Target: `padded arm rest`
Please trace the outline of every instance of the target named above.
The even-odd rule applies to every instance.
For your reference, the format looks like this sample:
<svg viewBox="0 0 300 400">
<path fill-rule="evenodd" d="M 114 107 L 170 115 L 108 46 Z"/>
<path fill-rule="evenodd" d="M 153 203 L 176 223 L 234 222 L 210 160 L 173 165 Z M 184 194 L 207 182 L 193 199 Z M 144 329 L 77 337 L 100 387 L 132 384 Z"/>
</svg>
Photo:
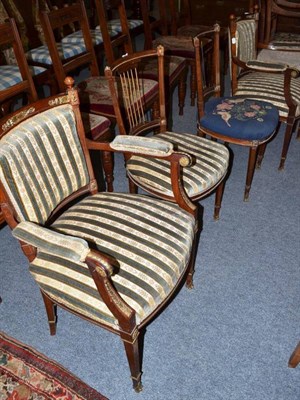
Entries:
<svg viewBox="0 0 300 400">
<path fill-rule="evenodd" d="M 82 239 L 62 234 L 28 221 L 23 221 L 17 225 L 15 229 L 12 232 L 13 236 L 22 241 L 35 247 L 39 250 L 44 250 L 53 254 L 56 254 L 70 260 L 83 262 L 90 251 L 88 243 Z"/>
<path fill-rule="evenodd" d="M 289 65 L 277 63 L 270 63 L 262 61 L 254 60 L 249 60 L 246 64 L 247 67 L 256 69 L 257 70 L 272 72 L 283 72 L 287 70 L 288 66 Z"/>
<path fill-rule="evenodd" d="M 124 151 L 131 152 L 137 154 L 145 154 L 150 155 L 156 157 L 167 156 L 173 154 L 173 147 L 172 143 L 167 142 L 154 138 L 142 137 L 136 136 L 132 136 L 118 135 L 110 144 L 112 149 L 120 151 Z"/>
</svg>

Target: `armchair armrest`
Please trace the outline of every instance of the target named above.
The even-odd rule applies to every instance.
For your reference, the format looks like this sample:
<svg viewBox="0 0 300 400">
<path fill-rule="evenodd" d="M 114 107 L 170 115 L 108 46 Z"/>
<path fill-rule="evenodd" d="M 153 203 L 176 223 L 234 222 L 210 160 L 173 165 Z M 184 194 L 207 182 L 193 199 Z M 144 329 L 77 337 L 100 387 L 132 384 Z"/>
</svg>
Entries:
<svg viewBox="0 0 300 400">
<path fill-rule="evenodd" d="M 119 135 L 110 143 L 111 147 L 116 150 L 121 151 L 131 152 L 135 154 L 147 154 L 154 157 L 168 156 L 173 153 L 173 147 L 172 143 L 166 142 L 162 140 L 154 138 L 148 138 L 136 136 L 129 136 Z"/>
<path fill-rule="evenodd" d="M 71 260 L 84 262 L 90 250 L 88 243 L 85 240 L 67 235 L 56 232 L 28 221 L 23 221 L 14 228 L 12 232 L 13 236 L 22 241 L 35 247 L 39 250 L 44 250 Z"/>
<path fill-rule="evenodd" d="M 283 72 L 287 70 L 288 69 L 288 65 L 279 63 L 270 63 L 262 61 L 256 60 L 249 60 L 246 64 L 247 67 L 252 69 L 269 72 Z"/>
</svg>

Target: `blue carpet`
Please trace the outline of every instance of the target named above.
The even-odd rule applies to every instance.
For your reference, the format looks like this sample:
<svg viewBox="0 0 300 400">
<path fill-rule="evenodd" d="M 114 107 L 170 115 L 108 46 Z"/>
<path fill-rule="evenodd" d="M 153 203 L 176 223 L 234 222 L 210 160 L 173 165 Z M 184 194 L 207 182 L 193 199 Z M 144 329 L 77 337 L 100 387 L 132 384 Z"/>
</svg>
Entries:
<svg viewBox="0 0 300 400">
<path fill-rule="evenodd" d="M 233 168 L 226 184 L 220 221 L 214 222 L 213 217 L 214 195 L 201 202 L 204 208 L 203 229 L 198 253 L 194 290 L 183 289 L 167 309 L 148 327 L 145 339 L 143 370 L 144 391 L 138 395 L 132 390 L 129 370 L 122 343 L 119 338 L 62 310 L 58 314 L 58 327 L 56 336 L 50 337 L 44 308 L 40 294 L 28 272 L 26 260 L 7 226 L 0 230 L 1 259 L 0 278 L 0 295 L 3 301 L 0 307 L 0 329 L 19 340 L 25 342 L 61 364 L 111 400 L 300 400 L 300 368 L 288 369 L 287 364 L 290 354 L 300 339 L 299 319 L 300 299 L 299 293 L 300 175 L 300 144 L 293 136 L 284 172 L 277 172 L 283 138 L 283 128 L 268 146 L 261 170 L 256 170 L 248 203 L 242 202 L 248 154 L 248 149 L 233 146 Z M 186 105 L 184 117 L 174 116 L 174 130 L 196 132 L 196 109 Z M 117 157 L 116 163 L 118 176 L 115 182 L 116 190 L 123 191 L 127 189 L 122 159 Z M 178 109 L 174 103 L 174 115 Z"/>
</svg>

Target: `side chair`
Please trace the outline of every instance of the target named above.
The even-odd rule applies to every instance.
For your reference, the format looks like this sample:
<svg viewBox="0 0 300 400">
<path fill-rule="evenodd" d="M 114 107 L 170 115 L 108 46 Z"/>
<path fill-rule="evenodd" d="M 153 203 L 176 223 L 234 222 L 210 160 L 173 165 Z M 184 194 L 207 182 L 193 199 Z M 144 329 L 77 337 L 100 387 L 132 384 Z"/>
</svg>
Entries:
<svg viewBox="0 0 300 400">
<path fill-rule="evenodd" d="M 6 220 L 29 262 L 29 270 L 41 293 L 45 304 L 51 336 L 56 333 L 57 305 L 119 336 L 123 341 L 130 369 L 133 386 L 137 392 L 141 390 L 143 336 L 147 325 L 165 308 L 184 283 L 191 288 L 195 257 L 196 209 L 189 199 L 181 194 L 180 179 L 174 181 L 173 189 L 177 194 L 178 204 L 143 195 L 112 192 L 99 192 L 92 168 L 88 150 L 128 152 L 126 142 L 99 143 L 86 138 L 82 122 L 77 91 L 71 87 L 75 81 L 70 77 L 66 81 L 68 92 L 33 103 L 31 107 L 27 107 L 0 121 L 0 194 L 1 206 Z M 170 142 L 145 138 L 141 141 L 130 138 L 135 150 L 129 149 L 130 153 L 136 153 L 144 158 L 166 160 L 171 164 L 175 174 L 181 164 L 186 166 L 192 162 L 189 155 L 175 150 Z M 118 384 L 118 378 L 111 372 L 111 384 Z M 106 346 L 100 344 L 104 352 Z"/>
<path fill-rule="evenodd" d="M 64 81 L 67 76 L 77 77 L 78 69 L 83 70 L 83 75 L 76 78 L 79 89 L 79 93 L 82 110 L 93 114 L 105 116 L 114 124 L 116 119 L 107 81 L 104 76 L 101 76 L 94 49 L 91 36 L 85 7 L 82 0 L 78 0 L 76 4 L 49 12 L 42 12 L 40 17 L 54 71 L 60 90 L 63 91 L 65 86 Z M 61 58 L 55 37 L 55 29 L 63 29 L 65 24 L 76 23 L 79 27 L 84 40 L 83 46 L 85 51 L 73 57 L 66 62 Z M 149 107 L 154 103 L 157 96 L 157 82 L 145 79 L 143 83 L 144 85 L 144 95 Z"/>
<path fill-rule="evenodd" d="M 216 197 L 214 213 L 215 218 L 219 218 L 223 187 L 223 180 L 226 175 L 229 159 L 229 152 L 224 145 L 202 138 L 190 133 L 180 133 L 167 130 L 167 123 L 165 101 L 164 66 L 164 50 L 161 45 L 156 49 L 143 51 L 123 57 L 105 69 L 105 74 L 108 80 L 120 135 L 116 137 L 115 144 L 122 143 L 126 140 L 129 152 L 126 156 L 126 168 L 131 193 L 135 193 L 140 188 L 157 197 L 172 202 L 180 201 L 181 197 L 189 198 L 192 203 L 197 206 L 198 201 L 212 192 L 216 190 Z M 167 160 L 150 159 L 134 154 L 134 147 L 138 142 L 143 143 L 145 135 L 158 140 L 161 145 L 172 144 L 175 151 L 187 153 L 190 158 L 190 163 L 176 167 Z M 152 113 L 146 113 L 140 81 L 139 69 L 143 68 L 144 62 L 152 59 L 157 63 L 159 75 L 159 116 Z M 180 192 L 175 191 L 174 188 L 180 179 L 181 183 Z"/>
<path fill-rule="evenodd" d="M 106 60 L 107 65 L 111 65 L 116 60 L 123 54 L 134 54 L 134 47 L 130 35 L 128 18 L 127 18 L 124 0 L 111 0 L 107 2 L 103 0 L 94 0 L 96 5 L 99 22 L 104 41 Z M 179 116 L 183 114 L 186 92 L 187 65 L 185 58 L 173 55 L 165 58 L 165 81 L 166 85 L 168 105 L 171 103 L 171 94 L 176 87 L 178 87 Z M 107 13 L 112 10 L 118 17 L 121 23 L 121 29 L 120 36 L 114 41 L 109 39 L 109 22 Z M 158 77 L 157 64 L 149 59 L 140 72 L 143 78 L 157 81 Z M 142 7 L 143 13 L 144 29 L 146 33 L 147 23 L 150 21 L 148 11 L 148 4 Z M 116 50 L 118 45 L 122 52 L 121 55 Z M 144 16 L 145 11 L 148 17 Z M 143 8 L 146 6 L 146 11 Z M 148 22 L 145 21 L 146 18 Z"/>
<path fill-rule="evenodd" d="M 246 18 L 237 18 L 232 14 L 230 18 L 231 63 L 231 74 L 232 94 L 242 99 L 249 98 L 258 101 L 266 101 L 271 103 L 278 108 L 280 120 L 286 124 L 284 139 L 279 168 L 283 170 L 293 130 L 297 126 L 297 122 L 300 117 L 300 84 L 299 71 L 283 64 L 263 62 L 257 59 L 257 12 L 253 15 Z"/>
<path fill-rule="evenodd" d="M 256 161 L 259 166 L 262 158 L 258 156 L 260 149 L 264 150 L 265 145 L 273 136 L 277 130 L 279 120 L 279 116 L 277 108 L 268 102 L 234 96 L 221 97 L 220 86 L 221 79 L 220 74 L 220 59 L 219 38 L 220 26 L 216 23 L 210 31 L 204 32 L 196 36 L 193 40 L 194 41 L 196 65 L 197 89 L 198 123 L 198 135 L 204 137 L 208 136 L 215 140 L 221 140 L 227 144 L 231 144 L 248 147 L 249 149 L 249 155 L 245 188 L 244 193 L 244 201 L 248 201 L 256 163 Z M 213 75 L 213 79 L 206 77 L 205 59 L 202 55 L 201 41 L 203 36 L 210 37 L 213 44 L 213 63 L 212 67 Z"/>
<path fill-rule="evenodd" d="M 195 106 L 196 92 L 195 54 L 193 44 L 193 37 L 202 32 L 209 30 L 208 26 L 192 24 L 191 19 L 191 10 L 189 0 L 184 0 L 180 2 L 180 8 L 178 2 L 174 0 L 158 0 L 158 17 L 151 21 L 148 15 L 148 6 L 149 0 L 140 0 L 141 10 L 144 22 L 145 40 L 145 49 L 155 48 L 159 45 L 165 46 L 165 54 L 183 57 L 186 59 L 190 72 L 190 88 L 191 106 Z M 203 52 L 208 59 L 211 60 L 211 46 L 209 40 L 204 37 L 202 38 L 203 48 Z M 221 29 L 222 46 L 228 48 L 228 36 L 227 29 Z M 228 55 L 224 54 L 224 58 L 228 59 Z"/>
</svg>

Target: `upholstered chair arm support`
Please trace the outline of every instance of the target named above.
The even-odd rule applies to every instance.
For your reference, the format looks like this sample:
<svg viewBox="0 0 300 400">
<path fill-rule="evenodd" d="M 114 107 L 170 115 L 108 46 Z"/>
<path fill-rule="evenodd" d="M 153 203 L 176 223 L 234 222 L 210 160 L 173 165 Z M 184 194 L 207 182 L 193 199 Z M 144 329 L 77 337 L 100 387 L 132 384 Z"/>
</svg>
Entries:
<svg viewBox="0 0 300 400">
<path fill-rule="evenodd" d="M 120 296 L 113 286 L 111 279 L 113 272 L 113 268 L 106 258 L 96 251 L 90 249 L 88 243 L 83 239 L 56 232 L 47 228 L 28 221 L 23 221 L 17 225 L 12 232 L 14 237 L 25 243 L 35 247 L 39 250 L 47 252 L 67 259 L 76 262 L 86 262 L 101 296 L 108 307 L 118 320 L 123 329 L 131 329 L 135 322 L 134 312 Z"/>
<path fill-rule="evenodd" d="M 23 221 L 16 226 L 16 227 L 12 232 L 13 236 L 25 243 L 35 247 L 39 250 L 46 251 L 58 255 L 76 262 L 84 262 L 85 259 L 90 250 L 88 244 L 85 240 L 56 232 L 47 228 L 28 221 Z"/>
<path fill-rule="evenodd" d="M 171 178 L 174 198 L 178 205 L 195 216 L 196 207 L 187 195 L 183 186 L 182 177 L 182 167 L 188 167 L 192 165 L 193 160 L 190 154 L 174 151 L 172 144 L 155 138 L 119 135 L 110 143 L 102 143 L 89 140 L 87 142 L 88 148 L 95 150 L 120 152 L 149 158 L 151 157 L 163 159 L 170 162 Z"/>
<path fill-rule="evenodd" d="M 174 151 L 172 144 L 158 139 L 146 137 L 132 136 L 123 136 L 119 135 L 110 143 L 104 143 L 96 142 L 88 140 L 88 149 L 107 151 L 113 151 L 125 153 L 129 153 L 143 156 L 148 157 L 162 158 L 167 160 L 172 161 L 179 158 L 179 164 L 185 167 L 192 165 L 192 159 L 190 155 L 186 153 L 179 153 Z"/>
</svg>

